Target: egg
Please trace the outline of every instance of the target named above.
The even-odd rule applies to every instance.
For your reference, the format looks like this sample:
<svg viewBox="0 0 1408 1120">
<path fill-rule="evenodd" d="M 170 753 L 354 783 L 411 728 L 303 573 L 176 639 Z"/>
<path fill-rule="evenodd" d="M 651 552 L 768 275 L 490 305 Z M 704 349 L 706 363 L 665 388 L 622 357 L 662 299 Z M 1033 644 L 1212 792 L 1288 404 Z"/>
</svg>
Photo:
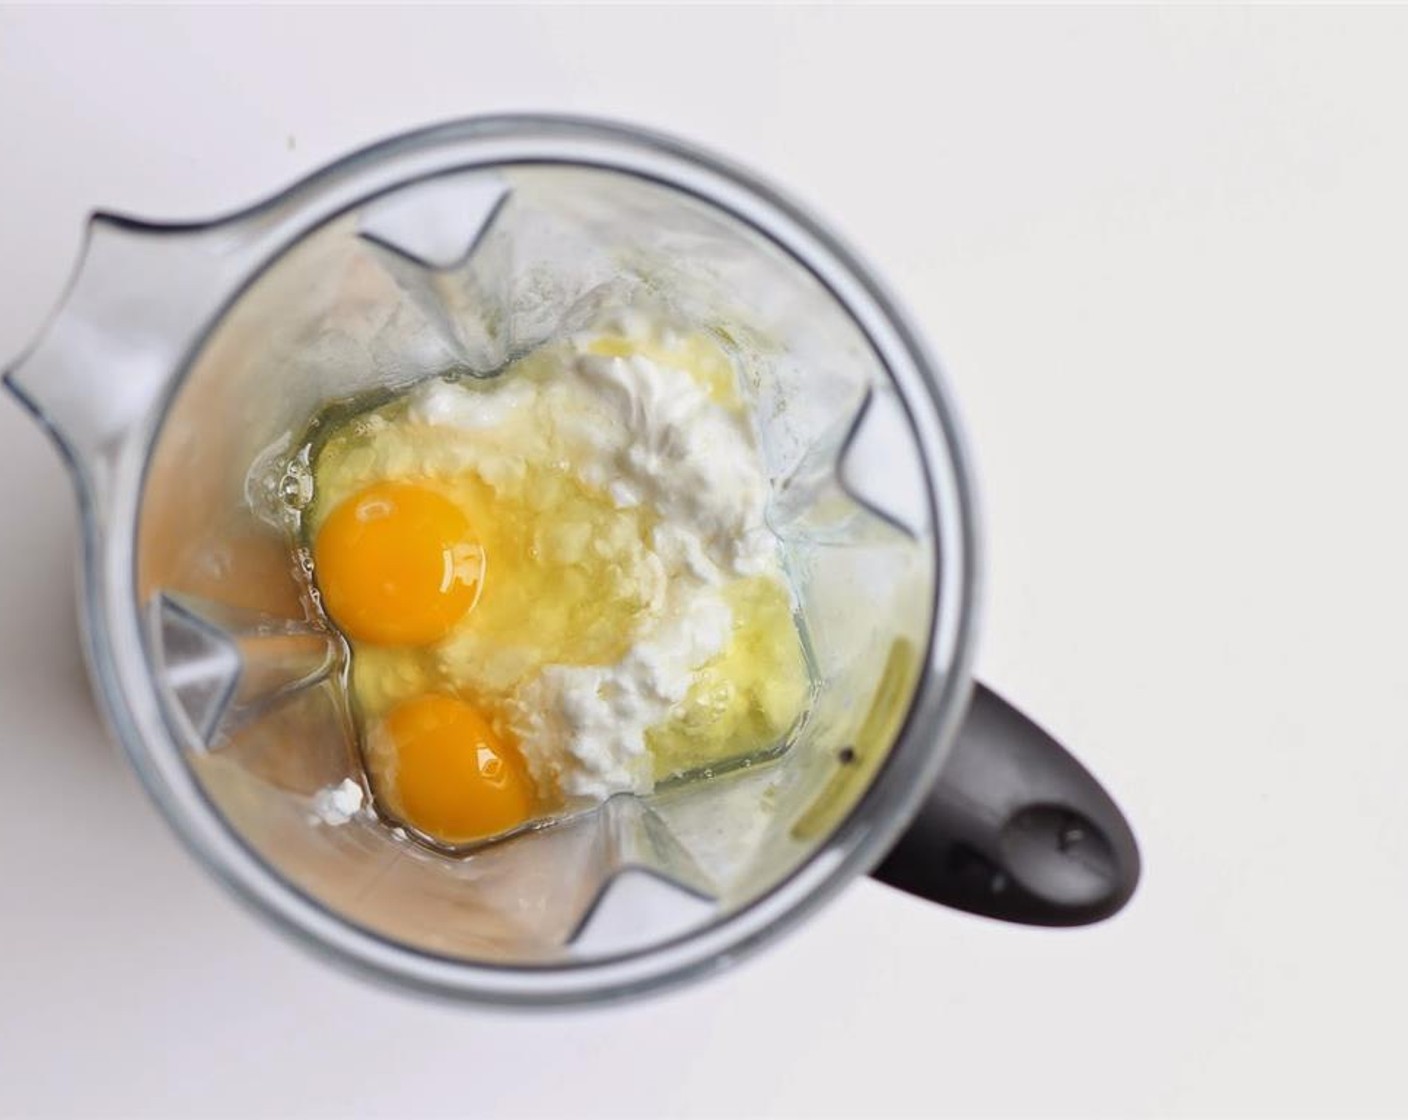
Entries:
<svg viewBox="0 0 1408 1120">
<path fill-rule="evenodd" d="M 444 637 L 474 605 L 481 582 L 483 557 L 466 516 L 454 503 L 427 487 L 406 482 L 378 482 L 347 499 L 330 514 L 315 540 L 314 565 L 325 611 L 350 639 L 381 645 L 424 645 Z"/>
<path fill-rule="evenodd" d="M 401 703 L 380 722 L 370 740 L 377 792 L 404 822 L 440 841 L 452 844 L 471 842 L 511 830 L 532 817 L 535 803 L 532 783 L 517 752 L 499 738 L 483 715 L 472 704 L 448 695 L 432 693 Z"/>
</svg>

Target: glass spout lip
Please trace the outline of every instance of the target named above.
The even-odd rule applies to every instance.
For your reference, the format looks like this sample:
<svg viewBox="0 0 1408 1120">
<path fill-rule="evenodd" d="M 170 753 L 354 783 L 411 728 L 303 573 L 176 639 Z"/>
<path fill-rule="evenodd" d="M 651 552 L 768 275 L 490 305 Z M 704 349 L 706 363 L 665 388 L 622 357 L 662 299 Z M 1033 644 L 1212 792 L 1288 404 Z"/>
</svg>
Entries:
<svg viewBox="0 0 1408 1120">
<path fill-rule="evenodd" d="M 849 314 L 893 379 L 922 453 L 929 513 L 943 547 L 923 669 L 897 742 L 859 802 L 809 858 L 761 899 L 695 933 L 647 950 L 577 963 L 509 967 L 473 964 L 398 944 L 336 915 L 278 875 L 236 836 L 200 788 L 169 725 L 148 670 L 135 575 L 134 546 L 148 455 L 185 370 L 176 370 L 156 407 L 114 448 L 101 531 L 85 508 L 87 613 L 94 675 L 110 720 L 142 781 L 178 835 L 204 865 L 265 918 L 319 955 L 365 976 L 440 997 L 518 1007 L 548 1007 L 619 1000 L 710 973 L 776 938 L 882 859 L 936 778 L 967 703 L 979 591 L 978 517 L 968 453 L 939 368 L 896 300 L 855 253 L 797 205 L 745 169 L 673 137 L 623 124 L 577 116 L 513 114 L 452 121 L 408 132 L 351 154 L 263 201 L 214 221 L 174 225 L 119 218 L 139 229 L 170 232 L 247 224 L 330 193 L 353 199 L 332 216 L 408 182 L 470 167 L 534 162 L 594 166 L 665 184 L 722 210 L 755 230 L 810 272 Z M 231 284 L 225 307 L 284 249 Z M 43 424 L 43 414 L 8 377 L 7 385 Z M 405 178 L 386 183 L 392 166 L 405 168 Z M 209 333 L 197 339 L 191 353 L 198 353 Z"/>
<path fill-rule="evenodd" d="M 44 412 L 35 399 L 27 393 L 16 376 L 17 367 L 21 364 L 24 358 L 23 354 L 11 366 L 0 373 L 0 383 L 13 397 L 19 405 L 38 423 L 48 429 L 49 425 Z"/>
<path fill-rule="evenodd" d="M 93 221 L 96 215 L 90 214 L 85 223 L 76 261 L 65 278 L 62 291 L 49 307 L 40 324 L 27 343 L 13 358 L 0 368 L 0 384 L 46 433 L 58 448 L 71 472 L 77 477 L 79 468 L 72 447 L 54 418 L 33 390 L 22 384 L 21 372 L 56 326 L 75 288 L 87 257 Z"/>
<path fill-rule="evenodd" d="M 44 402 L 40 385 L 26 385 L 23 372 L 53 335 L 65 329 L 63 321 L 88 264 L 96 235 L 104 226 L 153 234 L 182 231 L 181 225 L 150 222 L 99 208 L 90 212 L 85 220 L 76 258 L 65 279 L 62 290 L 51 305 L 27 345 L 7 364 L 0 368 L 0 383 L 47 434 L 57 447 L 77 485 L 83 486 L 86 472 L 94 467 L 84 449 L 65 427 L 61 417 Z"/>
<path fill-rule="evenodd" d="M 96 518 L 91 479 L 87 472 L 89 465 L 82 460 L 72 442 L 44 407 L 28 392 L 15 375 L 15 368 L 0 373 L 0 385 L 10 394 L 17 404 L 47 436 L 57 451 L 74 487 L 79 508 L 80 529 L 84 545 L 84 567 L 86 571 L 92 562 L 93 548 L 92 538 L 96 537 Z"/>
</svg>

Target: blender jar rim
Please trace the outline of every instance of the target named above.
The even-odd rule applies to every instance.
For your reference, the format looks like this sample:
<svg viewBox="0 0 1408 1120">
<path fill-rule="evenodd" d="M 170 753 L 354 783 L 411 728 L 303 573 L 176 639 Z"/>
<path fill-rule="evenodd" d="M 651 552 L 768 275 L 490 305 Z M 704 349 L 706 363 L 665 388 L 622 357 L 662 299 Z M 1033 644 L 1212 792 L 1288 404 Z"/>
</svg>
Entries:
<svg viewBox="0 0 1408 1120">
<path fill-rule="evenodd" d="M 885 856 L 936 778 L 966 705 L 977 607 L 978 571 L 977 511 L 962 434 L 939 373 L 902 310 L 855 254 L 799 207 L 748 172 L 676 139 L 630 126 L 565 116 L 508 115 L 465 119 L 404 133 L 350 154 L 253 207 L 211 223 L 166 226 L 109 218 L 140 234 L 266 230 L 284 213 L 283 239 L 255 260 L 247 256 L 226 266 L 222 294 L 151 406 L 98 456 L 66 442 L 61 423 L 10 377 L 9 385 L 61 444 L 76 481 L 82 516 L 85 648 L 101 704 L 144 785 L 189 850 L 243 900 L 293 938 L 359 973 L 437 995 L 516 1006 L 601 1002 L 661 987 L 718 968 L 783 932 Z M 146 467 L 172 399 L 215 326 L 244 290 L 312 230 L 370 199 L 416 181 L 456 171 L 526 163 L 558 163 L 619 172 L 679 190 L 734 217 L 782 250 L 823 284 L 857 326 L 894 382 L 921 452 L 929 510 L 940 552 L 923 668 L 895 743 L 865 792 L 817 850 L 762 897 L 704 928 L 665 944 L 604 960 L 528 966 L 477 964 L 400 944 L 338 916 L 282 877 L 239 838 L 201 788 L 168 724 L 148 662 L 136 585 L 135 545 Z"/>
</svg>

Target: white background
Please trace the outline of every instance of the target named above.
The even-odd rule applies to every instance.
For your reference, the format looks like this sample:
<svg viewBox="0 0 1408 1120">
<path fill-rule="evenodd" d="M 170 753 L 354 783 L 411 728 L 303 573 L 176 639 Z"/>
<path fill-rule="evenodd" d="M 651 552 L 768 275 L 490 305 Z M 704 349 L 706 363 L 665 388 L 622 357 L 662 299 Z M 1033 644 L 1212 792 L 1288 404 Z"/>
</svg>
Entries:
<svg viewBox="0 0 1408 1120">
<path fill-rule="evenodd" d="M 557 10 L 0 12 L 0 359 L 19 353 L 62 290 L 87 212 L 96 205 L 161 218 L 200 218 L 253 200 L 354 146 L 433 119 L 513 107 L 603 113 L 651 124 L 712 145 L 761 170 L 838 225 L 900 290 L 946 362 L 973 438 L 987 512 L 991 566 L 981 673 L 1073 744 L 1134 818 L 1148 861 L 1143 889 L 1124 915 L 1102 927 L 1067 933 L 1001 928 L 860 881 L 818 919 L 763 956 L 704 986 L 613 1011 L 522 1017 L 428 1005 L 348 980 L 276 938 L 204 878 L 157 817 L 101 731 L 81 677 L 70 585 L 75 519 L 60 460 L 16 406 L 0 403 L 0 1114 L 181 1116 L 1142 1115 L 1408 1113 L 1403 1057 L 1408 937 L 1408 531 L 1403 493 L 1408 466 L 1408 12 L 1403 10 Z"/>
</svg>

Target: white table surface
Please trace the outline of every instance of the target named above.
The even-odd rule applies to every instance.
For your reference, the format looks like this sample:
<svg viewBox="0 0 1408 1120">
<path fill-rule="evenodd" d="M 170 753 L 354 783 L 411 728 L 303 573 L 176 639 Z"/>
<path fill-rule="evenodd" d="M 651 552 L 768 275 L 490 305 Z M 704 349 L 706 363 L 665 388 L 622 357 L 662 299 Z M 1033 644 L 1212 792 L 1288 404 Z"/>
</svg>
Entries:
<svg viewBox="0 0 1408 1120">
<path fill-rule="evenodd" d="M 1408 594 L 1408 438 L 1408 13 L 1403 10 L 794 10 L 56 11 L 0 8 L 0 357 L 17 354 L 35 333 L 68 276 L 85 214 L 96 205 L 161 218 L 198 218 L 247 202 L 365 141 L 439 118 L 515 107 L 627 117 L 703 141 L 759 168 L 837 223 L 901 291 L 945 360 L 973 436 L 988 520 L 990 577 L 980 670 L 1079 751 L 1130 812 L 1147 856 L 1142 892 L 1116 921 L 1074 933 L 1004 928 L 861 882 L 798 934 L 722 978 L 660 999 L 606 1011 L 525 1017 L 433 1006 L 349 980 L 277 938 L 203 876 L 160 821 L 100 729 L 81 675 L 69 578 L 76 522 L 60 460 L 16 406 L 0 402 L 0 1114 L 197 1116 L 1334 1115 L 1408 1112 L 1402 1053 L 1408 990 Z"/>
</svg>

